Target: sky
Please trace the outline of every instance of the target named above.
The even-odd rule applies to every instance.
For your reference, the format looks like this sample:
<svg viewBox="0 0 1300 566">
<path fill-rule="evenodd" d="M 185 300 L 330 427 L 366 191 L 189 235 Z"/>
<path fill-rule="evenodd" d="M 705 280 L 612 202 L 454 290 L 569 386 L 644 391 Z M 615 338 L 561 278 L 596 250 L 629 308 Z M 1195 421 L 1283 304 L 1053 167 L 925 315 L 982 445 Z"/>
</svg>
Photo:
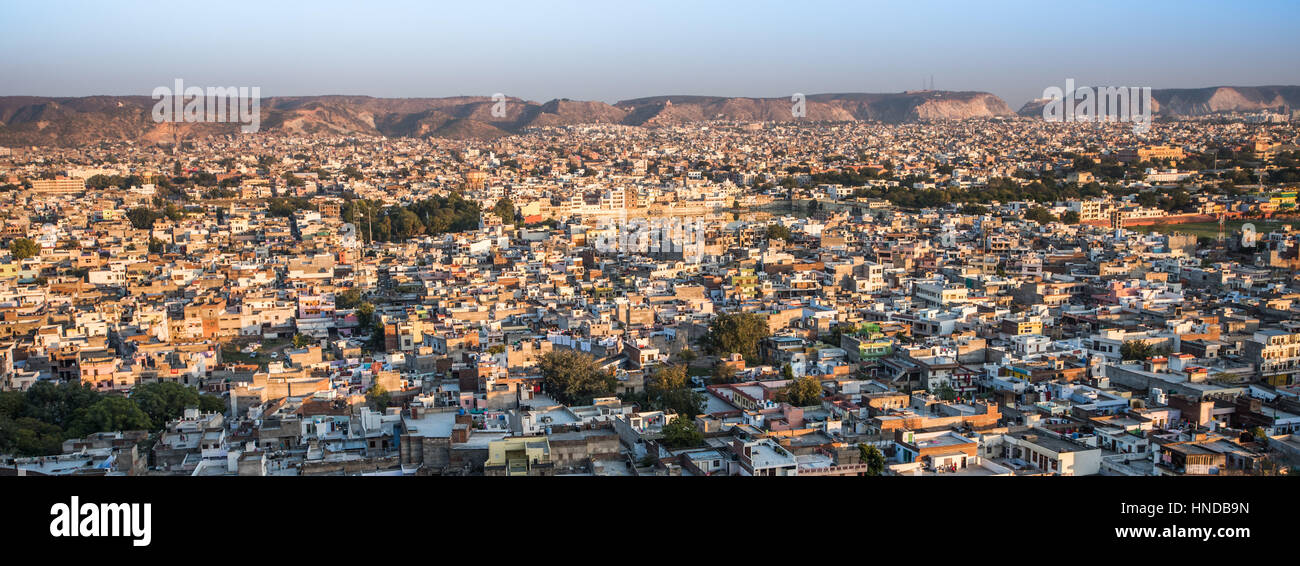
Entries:
<svg viewBox="0 0 1300 566">
<path fill-rule="evenodd" d="M 258 86 L 263 96 L 339 94 L 410 97 L 505 94 L 536 101 L 564 98 L 607 101 L 668 94 L 772 97 L 833 92 L 896 92 L 923 88 L 932 76 L 935 89 L 991 91 L 1014 108 L 1073 77 L 1078 85 L 1150 86 L 1156 88 L 1300 84 L 1300 3 L 1295 0 L 1234 2 L 1182 1 L 843 1 L 565 1 L 460 0 L 455 2 L 232 0 L 209 2 L 0 0 L 0 95 L 76 96 L 146 94 L 179 78 L 188 86 Z"/>
</svg>

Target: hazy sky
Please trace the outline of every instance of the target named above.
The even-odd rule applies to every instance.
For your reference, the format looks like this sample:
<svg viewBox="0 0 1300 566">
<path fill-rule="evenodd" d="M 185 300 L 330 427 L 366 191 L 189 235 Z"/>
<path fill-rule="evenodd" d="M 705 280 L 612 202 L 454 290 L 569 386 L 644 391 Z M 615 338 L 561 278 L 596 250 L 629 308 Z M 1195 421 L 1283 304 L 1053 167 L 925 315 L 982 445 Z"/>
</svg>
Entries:
<svg viewBox="0 0 1300 566">
<path fill-rule="evenodd" d="M 462 0 L 444 5 L 433 2 L 146 1 L 0 1 L 0 95 L 147 94 L 179 77 L 192 86 L 259 86 L 263 95 L 357 94 L 398 97 L 506 94 L 539 101 L 557 98 L 616 100 L 663 94 L 703 94 L 737 96 L 787 96 L 795 92 L 894 92 L 919 88 L 932 74 L 937 89 L 990 91 L 1002 97 L 1014 108 L 1072 77 L 1081 85 L 1188 87 L 1223 85 L 1300 84 L 1300 2 L 1255 0 L 1244 2 L 1170 1 L 1038 1 L 762 2 L 506 1 Z"/>
</svg>

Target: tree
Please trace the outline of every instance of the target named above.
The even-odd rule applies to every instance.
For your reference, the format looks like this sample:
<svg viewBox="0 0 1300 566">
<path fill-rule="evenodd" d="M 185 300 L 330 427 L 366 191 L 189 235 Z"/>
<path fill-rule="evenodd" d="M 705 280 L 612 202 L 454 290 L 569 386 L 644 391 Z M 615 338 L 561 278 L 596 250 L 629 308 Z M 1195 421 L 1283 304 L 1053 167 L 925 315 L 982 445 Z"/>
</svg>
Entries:
<svg viewBox="0 0 1300 566">
<path fill-rule="evenodd" d="M 391 237 L 400 241 L 426 233 L 426 226 L 417 214 L 408 209 L 397 209 L 390 212 L 385 218 L 391 222 Z"/>
<path fill-rule="evenodd" d="M 130 395 L 131 399 L 148 417 L 152 424 L 152 429 L 156 430 L 164 428 L 167 422 L 182 416 L 186 408 L 201 407 L 200 395 L 196 389 L 173 382 L 155 382 L 137 385 L 133 388 Z"/>
<path fill-rule="evenodd" d="M 279 217 L 291 217 L 297 210 L 314 210 L 316 206 L 311 203 L 310 199 L 304 198 L 272 198 L 267 200 L 267 211 L 269 215 Z"/>
<path fill-rule="evenodd" d="M 711 382 L 716 384 L 721 383 L 731 383 L 735 381 L 737 373 L 732 366 L 722 361 L 720 361 L 714 365 L 711 374 Z"/>
<path fill-rule="evenodd" d="M 678 415 L 661 429 L 663 443 L 671 448 L 684 448 L 697 446 L 703 442 L 703 435 L 695 424 L 693 418 L 682 415 Z"/>
<path fill-rule="evenodd" d="M 1045 208 L 1040 206 L 1035 206 L 1025 212 L 1024 217 L 1027 220 L 1035 221 L 1039 224 L 1046 224 L 1056 220 L 1056 217 L 1049 211 Z"/>
<path fill-rule="evenodd" d="M 220 413 L 225 411 L 227 407 L 227 403 L 220 397 L 214 395 L 204 394 L 199 395 L 199 410 L 203 413 Z"/>
<path fill-rule="evenodd" d="M 819 380 L 811 376 L 804 376 L 793 381 L 782 390 L 778 396 L 779 399 L 792 405 L 801 407 L 819 404 L 821 400 L 823 391 Z"/>
<path fill-rule="evenodd" d="M 1078 224 L 1080 221 L 1080 216 L 1078 212 L 1071 210 L 1072 211 L 1067 211 L 1061 215 L 1060 219 L 1063 223 L 1068 224 Z"/>
<path fill-rule="evenodd" d="M 362 303 L 362 294 L 359 288 L 354 287 L 336 295 L 335 299 L 336 307 L 342 309 L 355 309 Z"/>
<path fill-rule="evenodd" d="M 685 366 L 679 365 L 666 365 L 658 367 L 646 387 L 647 401 L 652 408 L 675 413 L 691 418 L 698 414 L 705 400 L 703 395 L 693 390 L 690 386 L 689 378 Z"/>
<path fill-rule="evenodd" d="M 492 212 L 501 219 L 503 223 L 513 223 L 515 219 L 516 209 L 511 200 L 507 197 L 503 197 L 496 202 Z"/>
<path fill-rule="evenodd" d="M 365 392 L 366 403 L 373 411 L 383 413 L 391 401 L 391 394 L 383 387 L 377 384 L 375 384 Z"/>
<path fill-rule="evenodd" d="M 372 317 L 373 323 L 370 333 L 370 337 L 366 345 L 371 350 L 377 352 L 382 352 L 386 351 L 386 331 L 385 326 L 381 317 Z"/>
<path fill-rule="evenodd" d="M 1155 355 L 1155 351 L 1154 347 L 1141 340 L 1126 340 L 1121 346 L 1121 359 L 1127 361 L 1132 360 L 1145 360 Z"/>
<path fill-rule="evenodd" d="M 778 223 L 768 224 L 766 232 L 768 239 L 778 239 L 786 241 L 790 241 L 792 238 L 792 234 L 789 228 Z"/>
<path fill-rule="evenodd" d="M 572 405 L 583 405 L 590 404 L 593 398 L 612 395 L 617 387 L 617 380 L 612 372 L 599 367 L 590 355 L 569 349 L 559 349 L 543 354 L 538 360 L 538 367 L 542 374 L 547 391 L 560 402 Z"/>
<path fill-rule="evenodd" d="M 679 360 L 687 364 L 688 364 L 698 358 L 698 356 L 694 351 L 689 348 L 685 348 L 679 352 L 678 352 L 677 356 Z"/>
<path fill-rule="evenodd" d="M 21 260 L 38 255 L 40 250 L 38 245 L 32 240 L 27 238 L 18 238 L 11 242 L 9 248 L 10 253 L 17 259 Z"/>
<path fill-rule="evenodd" d="M 95 432 L 137 430 L 149 429 L 158 427 L 152 427 L 151 419 L 138 405 L 123 397 L 113 396 L 105 396 L 78 416 L 69 428 L 74 437 L 81 437 Z"/>
<path fill-rule="evenodd" d="M 368 302 L 363 302 L 356 307 L 356 312 L 360 326 L 370 326 L 372 322 L 374 313 L 374 305 Z"/>
<path fill-rule="evenodd" d="M 935 389 L 935 395 L 944 401 L 950 401 L 955 400 L 958 396 L 957 392 L 949 384 L 945 382 Z"/>
<path fill-rule="evenodd" d="M 165 251 L 165 242 L 159 239 L 154 237 L 150 237 L 148 244 L 148 249 L 149 253 L 154 254 L 159 254 Z"/>
<path fill-rule="evenodd" d="M 1266 432 L 1262 427 L 1256 426 L 1250 430 L 1251 440 L 1267 446 L 1269 438 Z"/>
<path fill-rule="evenodd" d="M 294 335 L 292 341 L 294 348 L 302 348 L 306 346 L 310 343 L 310 339 L 308 336 L 299 333 Z"/>
<path fill-rule="evenodd" d="M 135 229 L 150 229 L 158 218 L 157 212 L 145 207 L 136 207 L 127 212 L 127 218 Z"/>
<path fill-rule="evenodd" d="M 858 448 L 860 452 L 861 461 L 867 465 L 867 475 L 874 477 L 883 475 L 886 462 L 884 455 L 876 446 L 864 444 L 859 444 Z"/>
<path fill-rule="evenodd" d="M 765 317 L 751 313 L 730 313 L 716 316 L 711 322 L 707 333 L 702 339 L 702 343 L 711 354 L 720 355 L 739 353 L 752 363 L 758 359 L 758 343 L 771 334 Z"/>
</svg>

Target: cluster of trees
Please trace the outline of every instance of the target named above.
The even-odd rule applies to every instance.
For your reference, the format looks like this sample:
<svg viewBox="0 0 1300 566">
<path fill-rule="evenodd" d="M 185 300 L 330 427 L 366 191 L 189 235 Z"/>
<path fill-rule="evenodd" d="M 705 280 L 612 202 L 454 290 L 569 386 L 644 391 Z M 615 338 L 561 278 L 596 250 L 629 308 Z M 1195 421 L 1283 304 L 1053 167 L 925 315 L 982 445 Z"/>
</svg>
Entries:
<svg viewBox="0 0 1300 566">
<path fill-rule="evenodd" d="M 879 170 L 868 168 L 864 168 L 856 172 L 851 170 L 818 173 L 811 175 L 811 181 L 813 185 L 826 184 L 836 184 L 850 187 L 855 186 L 862 186 L 868 184 L 870 181 L 880 179 Z"/>
<path fill-rule="evenodd" d="M 268 212 L 271 216 L 284 217 L 289 217 L 299 210 L 316 210 L 316 205 L 311 202 L 311 199 L 304 197 L 290 197 L 288 198 L 272 198 L 267 201 Z"/>
<path fill-rule="evenodd" d="M 238 197 L 239 193 L 233 189 L 222 187 L 214 188 L 207 191 L 203 194 L 203 198 L 212 200 L 219 199 L 230 199 Z"/>
<path fill-rule="evenodd" d="M 913 189 L 913 184 L 917 182 L 931 183 L 929 178 L 910 177 L 900 181 L 900 187 L 865 187 L 855 190 L 851 196 L 858 198 L 884 199 L 901 208 L 929 208 L 952 204 L 981 204 L 995 201 L 1006 202 L 1027 200 L 1042 203 L 1073 199 L 1099 197 L 1106 193 L 1101 185 L 1096 183 L 1081 185 L 1074 183 L 1059 183 L 1051 178 L 1042 178 L 1023 185 L 1011 178 L 996 178 L 989 180 L 986 186 L 969 188 L 938 187 L 931 189 Z"/>
<path fill-rule="evenodd" d="M 504 224 L 522 224 L 522 218 L 518 215 L 518 211 L 514 205 L 512 200 L 507 197 L 503 197 L 496 202 L 492 212 L 501 219 Z"/>
<path fill-rule="evenodd" d="M 373 240 L 396 242 L 423 235 L 433 235 L 477 229 L 479 225 L 480 210 L 478 204 L 464 199 L 458 194 L 453 193 L 447 197 L 435 197 L 406 206 L 394 206 L 383 208 L 381 202 L 357 199 L 348 200 L 341 209 L 340 214 L 343 220 L 357 226 L 359 234 L 368 242 L 373 234 Z"/>
<path fill-rule="evenodd" d="M 710 382 L 714 384 L 719 384 L 732 383 L 737 381 L 737 372 L 725 362 L 720 361 L 713 366 L 710 376 Z"/>
<path fill-rule="evenodd" d="M 696 425 L 693 418 L 679 413 L 675 418 L 661 429 L 662 437 L 661 442 L 669 448 L 687 448 L 697 446 L 703 443 L 703 435 Z"/>
<path fill-rule="evenodd" d="M 575 350 L 562 349 L 552 351 L 542 355 L 538 360 L 538 367 L 543 377 L 543 382 L 549 394 L 562 403 L 572 405 L 589 405 L 593 398 L 612 395 L 617 387 L 617 380 L 612 372 L 598 366 L 592 356 Z"/>
<path fill-rule="evenodd" d="M 171 420 L 181 416 L 186 408 L 196 407 L 205 412 L 224 411 L 224 402 L 218 397 L 199 394 L 195 389 L 174 383 L 152 383 L 139 385 L 132 389 L 128 397 L 101 393 L 75 382 L 56 384 L 41 380 L 23 392 L 14 391 L 0 392 L 0 452 L 26 456 L 61 454 L 63 441 L 82 437 L 93 433 L 126 430 L 160 430 Z"/>
<path fill-rule="evenodd" d="M 156 221 L 162 218 L 168 218 L 169 220 L 176 221 L 184 217 L 184 211 L 179 207 L 174 204 L 168 204 L 161 210 L 157 210 L 146 207 L 137 207 L 132 209 L 127 212 L 127 217 L 134 228 L 143 230 L 147 229 L 151 229 Z"/>
<path fill-rule="evenodd" d="M 10 243 L 9 250 L 13 257 L 20 260 L 32 257 L 38 255 L 40 250 L 38 245 L 32 240 L 27 238 L 17 238 Z"/>
<path fill-rule="evenodd" d="M 1163 353 L 1162 349 L 1157 348 L 1142 340 L 1126 340 L 1121 346 L 1121 358 L 1126 361 L 1137 360 L 1144 360 Z"/>
<path fill-rule="evenodd" d="M 174 166 L 172 177 L 158 176 L 150 179 L 161 196 L 166 199 L 186 201 L 190 199 L 189 195 L 184 191 L 182 187 L 205 186 L 217 186 L 225 188 L 240 184 L 240 178 L 229 178 L 219 181 L 216 175 L 205 171 L 198 171 L 186 176 L 182 176 L 179 161 Z M 127 188 L 146 184 L 145 179 L 136 175 L 101 175 L 92 176 L 86 180 L 86 187 L 94 189 L 106 189 L 112 187 Z"/>
<path fill-rule="evenodd" d="M 1028 209 L 1024 214 L 1024 219 L 1036 222 L 1041 225 L 1056 221 L 1057 217 L 1044 207 L 1039 206 L 1035 206 Z"/>
<path fill-rule="evenodd" d="M 375 384 L 365 392 L 366 405 L 373 411 L 383 413 L 391 401 L 391 394 L 382 386 Z"/>
<path fill-rule="evenodd" d="M 292 171 L 285 171 L 282 176 L 288 187 L 298 187 L 305 186 L 306 184 L 305 180 L 296 176 Z"/>
<path fill-rule="evenodd" d="M 701 344 L 709 354 L 721 356 L 739 352 L 750 364 L 758 360 L 758 343 L 771 334 L 765 317 L 752 313 L 727 313 L 716 316 L 710 323 L 708 331 L 701 339 Z"/>
<path fill-rule="evenodd" d="M 872 445 L 863 444 L 859 444 L 859 449 L 861 461 L 867 465 L 867 476 L 883 476 L 886 463 L 886 459 L 882 452 L 876 447 Z"/>
<path fill-rule="evenodd" d="M 145 184 L 142 177 L 135 175 L 120 176 L 118 175 L 104 175 L 103 174 L 90 176 L 85 183 L 87 188 L 102 190 L 111 187 L 116 187 L 124 189 Z"/>
<path fill-rule="evenodd" d="M 701 412 L 705 399 L 704 395 L 694 390 L 691 386 L 686 366 L 682 365 L 663 365 L 656 369 L 646 384 L 646 390 L 643 396 L 625 396 L 625 400 L 631 400 L 650 409 L 676 413 L 692 419 Z"/>
<path fill-rule="evenodd" d="M 777 394 L 777 400 L 785 402 L 797 407 L 816 405 L 820 404 L 823 392 L 820 380 L 808 375 L 795 379 Z M 783 371 L 789 374 L 788 365 Z"/>
<path fill-rule="evenodd" d="M 779 223 L 774 223 L 767 226 L 766 234 L 768 239 L 777 239 L 786 241 L 790 241 L 793 236 L 789 228 Z"/>
</svg>

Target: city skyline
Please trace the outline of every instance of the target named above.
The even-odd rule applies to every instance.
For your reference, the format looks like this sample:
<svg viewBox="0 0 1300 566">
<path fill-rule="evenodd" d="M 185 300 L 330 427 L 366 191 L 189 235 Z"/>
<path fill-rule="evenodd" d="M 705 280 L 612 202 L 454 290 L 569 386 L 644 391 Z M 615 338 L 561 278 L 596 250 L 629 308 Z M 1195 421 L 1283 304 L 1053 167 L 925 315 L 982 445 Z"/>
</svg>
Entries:
<svg viewBox="0 0 1300 566">
<path fill-rule="evenodd" d="M 1000 557 L 1080 561 L 1149 546 L 1163 561 L 1236 546 L 1246 560 L 1289 535 L 1297 503 L 1279 477 L 1300 477 L 1300 64 L 1300 2 L 965 2 L 950 0 L 425 3 L 410 0 L 181 3 L 158 0 L 0 2 L 0 243 L 0 477 L 10 477 L 0 538 L 49 560 L 91 551 L 95 560 L 144 551 L 181 560 L 337 559 L 350 547 L 379 562 L 442 558 L 612 560 L 712 543 L 743 559 L 785 546 L 810 561 Z M 562 476 L 595 489 L 577 492 L 540 486 Z M 240 483 L 214 501 L 215 481 Z"/>
</svg>

